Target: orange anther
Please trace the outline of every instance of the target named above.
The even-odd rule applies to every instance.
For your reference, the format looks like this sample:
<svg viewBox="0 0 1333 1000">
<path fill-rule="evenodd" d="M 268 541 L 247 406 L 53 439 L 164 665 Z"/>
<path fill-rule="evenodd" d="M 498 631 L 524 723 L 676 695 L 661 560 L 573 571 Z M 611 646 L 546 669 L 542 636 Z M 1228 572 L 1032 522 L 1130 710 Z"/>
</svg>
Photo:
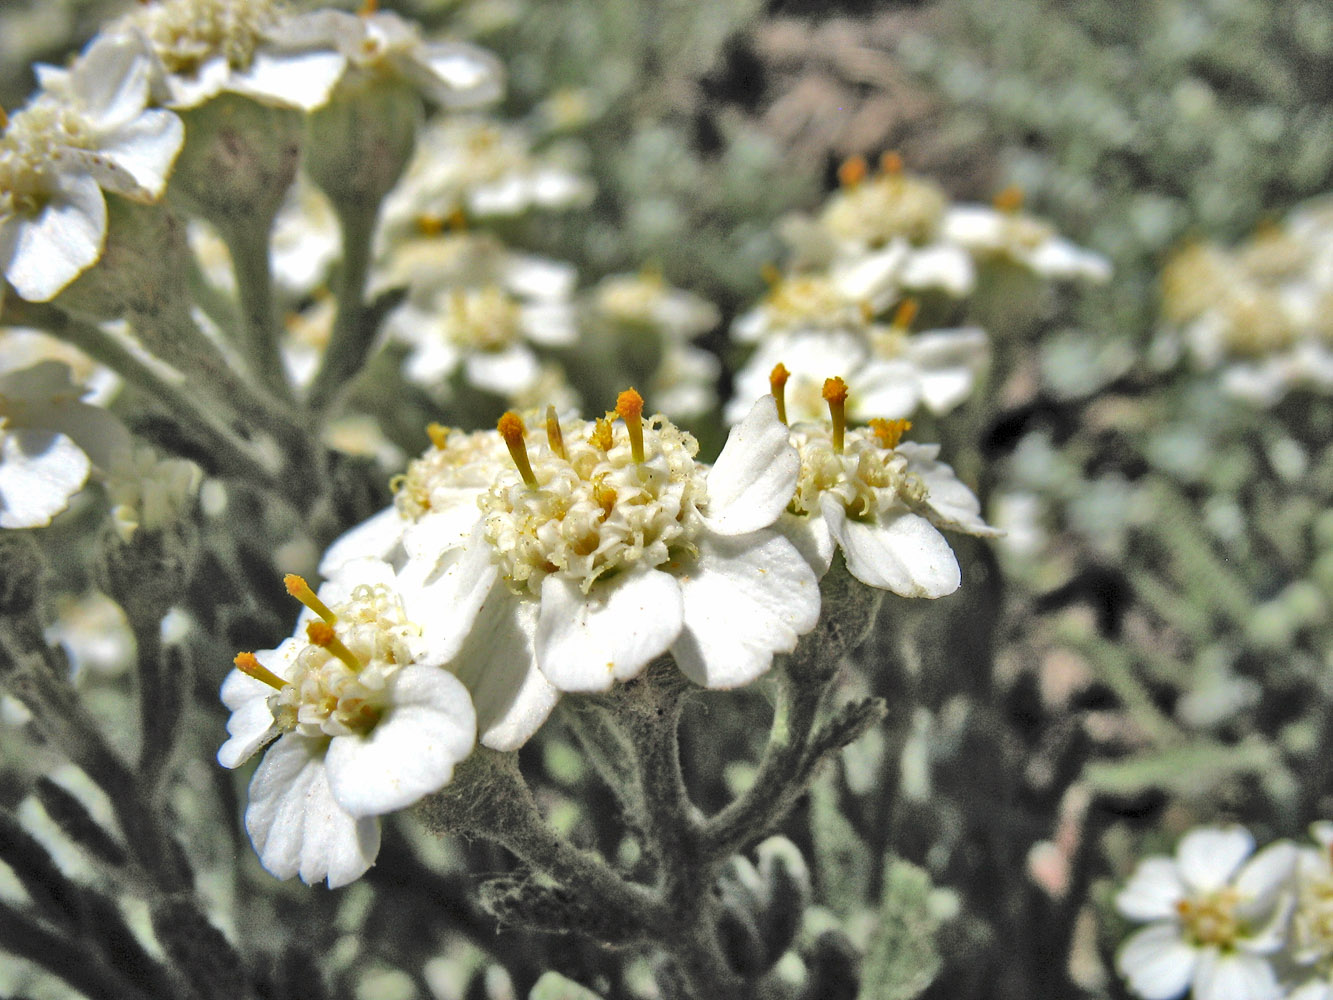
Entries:
<svg viewBox="0 0 1333 1000">
<path fill-rule="evenodd" d="M 618 395 L 615 413 L 624 420 L 630 440 L 632 456 L 635 462 L 645 461 L 642 425 L 642 415 L 644 402 L 640 394 L 634 388 L 629 388 Z"/>
<path fill-rule="evenodd" d="M 864 180 L 868 173 L 868 167 L 864 157 L 857 155 L 845 159 L 838 169 L 838 181 L 842 187 L 856 187 Z"/>
<path fill-rule="evenodd" d="M 848 391 L 845 381 L 840 377 L 833 377 L 825 380 L 822 395 L 829 407 L 832 425 L 832 445 L 835 453 L 841 454 L 844 448 L 845 424 L 845 407 Z"/>
<path fill-rule="evenodd" d="M 546 428 L 548 444 L 554 454 L 563 459 L 568 459 L 563 442 L 563 436 L 554 405 L 548 405 L 546 413 Z"/>
<path fill-rule="evenodd" d="M 434 237 L 440 235 L 444 230 L 446 220 L 435 214 L 426 213 L 418 216 L 415 221 L 416 227 L 419 234 L 426 237 Z"/>
<path fill-rule="evenodd" d="M 333 628 L 325 622 L 315 621 L 307 624 L 307 637 L 312 644 L 325 649 L 353 670 L 359 670 L 361 666 L 360 662 L 337 636 Z"/>
<path fill-rule="evenodd" d="M 881 446 L 887 449 L 896 448 L 905 433 L 913 426 L 909 420 L 901 419 L 888 420 L 881 418 L 872 418 L 869 422 L 871 428 Z"/>
<path fill-rule="evenodd" d="M 447 444 L 447 440 L 450 432 L 450 428 L 436 422 L 430 422 L 425 429 L 434 447 L 438 450 L 444 450 Z"/>
<path fill-rule="evenodd" d="M 780 361 L 772 370 L 770 374 L 770 388 L 776 403 L 778 417 L 783 424 L 788 423 L 785 405 L 785 386 L 790 376 L 789 372 Z"/>
<path fill-rule="evenodd" d="M 883 174 L 888 175 L 898 175 L 902 173 L 904 166 L 902 158 L 896 151 L 888 151 L 882 154 L 880 161 L 880 169 Z"/>
<path fill-rule="evenodd" d="M 536 488 L 537 484 L 526 450 L 526 429 L 521 418 L 514 411 L 506 411 L 498 420 L 497 427 L 524 482 L 530 487 Z"/>
<path fill-rule="evenodd" d="M 613 437 L 609 420 L 603 416 L 595 420 L 593 429 L 589 437 L 589 443 L 605 452 L 610 450 L 613 445 Z"/>
<path fill-rule="evenodd" d="M 892 325 L 901 330 L 905 330 L 909 328 L 919 312 L 919 304 L 915 298 L 905 298 L 898 306 L 895 312 Z"/>
<path fill-rule="evenodd" d="M 260 663 L 252 652 L 241 652 L 236 655 L 233 662 L 238 670 L 280 691 L 287 683 Z"/>
<path fill-rule="evenodd" d="M 284 578 L 284 583 L 289 594 L 318 615 L 325 621 L 331 624 L 336 621 L 336 616 L 316 595 L 303 578 L 295 574 L 286 574 Z"/>
<path fill-rule="evenodd" d="M 1021 210 L 1024 204 L 1024 194 L 1021 188 L 1012 184 L 996 194 L 993 200 L 993 205 L 997 210 L 1007 213 L 1015 213 Z"/>
</svg>

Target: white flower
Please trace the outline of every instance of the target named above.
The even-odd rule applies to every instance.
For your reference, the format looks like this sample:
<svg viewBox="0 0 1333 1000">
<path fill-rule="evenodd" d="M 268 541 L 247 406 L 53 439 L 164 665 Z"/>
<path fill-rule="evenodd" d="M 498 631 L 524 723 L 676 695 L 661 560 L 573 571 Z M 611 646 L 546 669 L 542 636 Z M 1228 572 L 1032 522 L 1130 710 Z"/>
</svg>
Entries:
<svg viewBox="0 0 1333 1000">
<path fill-rule="evenodd" d="M 775 277 L 768 294 L 760 305 L 738 317 L 731 327 L 732 337 L 743 343 L 754 343 L 780 334 L 801 332 L 864 331 L 874 318 L 897 299 L 900 287 L 899 278 L 908 252 L 904 244 L 895 244 L 883 250 L 835 265 L 828 270 Z"/>
<path fill-rule="evenodd" d="M 953 592 L 962 582 L 958 562 L 938 527 L 984 536 L 996 533 L 981 520 L 979 500 L 956 477 L 950 467 L 936 461 L 938 446 L 901 442 L 909 421 L 873 419 L 870 428 L 848 429 L 845 424 L 846 385 L 841 378 L 827 379 L 824 391 L 832 420 L 794 424 L 789 432 L 800 458 L 800 471 L 793 498 L 778 525 L 821 576 L 829 569 L 835 544 L 842 549 L 849 573 L 864 583 L 907 597 L 937 598 Z M 781 391 L 781 377 L 775 379 L 775 389 Z"/>
<path fill-rule="evenodd" d="M 96 38 L 68 71 L 47 67 L 40 74 L 46 90 L 13 116 L 0 139 L 0 266 L 21 297 L 31 301 L 48 301 L 100 258 L 106 233 L 107 211 L 103 190 L 146 203 L 160 197 L 184 137 L 183 124 L 172 112 L 147 108 L 150 66 L 135 44 L 124 39 Z"/>
<path fill-rule="evenodd" d="M 689 420 L 703 417 L 717 405 L 716 384 L 721 368 L 718 358 L 709 351 L 683 344 L 669 342 L 664 348 L 661 360 L 649 383 L 651 395 L 663 413 L 675 420 Z"/>
<path fill-rule="evenodd" d="M 102 30 L 104 35 L 135 40 L 154 60 L 154 95 L 158 102 L 178 110 L 196 107 L 225 91 L 241 94 L 266 104 L 309 111 L 326 103 L 347 64 L 319 13 L 285 14 L 280 0 L 163 0 L 142 5 Z"/>
<path fill-rule="evenodd" d="M 379 816 L 403 808 L 444 786 L 475 744 L 476 716 L 465 686 L 442 666 L 457 650 L 463 636 L 436 626 L 434 607 L 437 586 L 396 576 L 390 566 L 373 559 L 347 562 L 338 579 L 326 582 L 316 597 L 299 577 L 288 577 L 288 590 L 306 605 L 295 634 L 276 649 L 237 656 L 237 668 L 225 679 L 220 696 L 232 713 L 218 760 L 234 769 L 276 737 L 251 781 L 245 824 L 263 866 L 280 879 L 300 875 L 307 884 L 326 879 L 332 888 L 354 881 L 373 863 L 379 847 Z"/>
<path fill-rule="evenodd" d="M 82 488 L 94 466 L 105 469 L 114 454 L 131 446 L 128 431 L 111 413 L 81 402 L 82 388 L 72 381 L 69 369 L 59 362 L 49 361 L 0 376 L 0 528 L 22 528 L 42 526 L 67 507 L 72 496 Z"/>
<path fill-rule="evenodd" d="M 497 59 L 488 52 L 466 43 L 422 40 L 420 27 L 387 10 L 356 14 L 333 10 L 322 10 L 310 17 L 331 38 L 350 66 L 364 72 L 377 74 L 390 73 L 412 82 L 433 101 L 449 107 L 474 107 L 494 100 L 501 95 L 503 72 Z"/>
<path fill-rule="evenodd" d="M 942 222 L 943 239 L 963 247 L 980 260 L 1002 258 L 1025 267 L 1039 275 L 1057 279 L 1078 279 L 1101 283 L 1109 280 L 1112 271 L 1109 261 L 1101 255 L 1083 248 L 1060 236 L 1046 223 L 1022 212 L 1019 196 L 1005 191 L 996 200 L 996 206 L 962 204 L 950 207 Z"/>
<path fill-rule="evenodd" d="M 713 304 L 691 293 L 668 285 L 659 273 L 651 270 L 636 273 L 612 275 L 601 280 L 591 293 L 591 304 L 599 317 L 617 326 L 635 330 L 650 329 L 666 339 L 684 342 L 709 331 L 717 325 L 721 315 Z"/>
<path fill-rule="evenodd" d="M 464 680 L 507 671 L 516 690 L 522 665 L 562 691 L 600 691 L 637 674 L 654 658 L 668 651 L 691 680 L 711 688 L 745 685 L 768 669 L 774 652 L 789 651 L 818 618 L 819 590 L 812 571 L 787 541 L 768 529 L 790 499 L 798 463 L 771 399 L 764 398 L 733 432 L 712 470 L 695 460 L 696 442 L 660 415 L 644 422 L 637 392 L 622 393 L 616 411 L 625 422 L 556 420 L 550 413 L 545 431 L 527 431 L 516 414 L 506 414 L 494 441 L 503 441 L 513 460 L 506 470 L 485 459 L 497 449 L 465 436 L 461 463 L 435 458 L 440 479 L 410 473 L 405 486 L 431 505 L 402 537 L 409 559 L 430 561 L 457 550 L 459 532 L 479 502 L 483 515 L 463 542 L 455 579 L 470 592 L 485 590 L 482 614 L 457 662 Z M 480 489 L 456 485 L 475 478 L 486 484 Z"/>
<path fill-rule="evenodd" d="M 1333 971 L 1333 823 L 1320 822 L 1312 825 L 1310 832 L 1318 847 L 1300 847 L 1297 861 L 1295 880 L 1296 890 L 1295 903 L 1291 918 L 1288 948 L 1292 958 L 1298 965 L 1314 968 L 1321 973 L 1319 986 L 1333 993 L 1329 976 Z"/>
<path fill-rule="evenodd" d="M 431 391 L 443 391 L 451 375 L 461 367 L 469 384 L 510 399 L 528 390 L 541 377 L 541 363 L 530 345 L 550 348 L 570 346 L 578 339 L 572 296 L 576 275 L 571 266 L 513 252 L 482 250 L 461 267 L 445 256 L 432 280 L 424 280 L 429 272 L 415 274 L 412 295 L 385 320 L 388 335 L 412 346 L 404 364 L 404 374 L 411 381 Z"/>
<path fill-rule="evenodd" d="M 151 533 L 161 530 L 177 520 L 193 503 L 203 479 L 202 470 L 191 460 L 175 458 L 161 459 L 155 449 L 147 445 L 132 445 L 112 453 L 107 467 L 103 471 L 103 484 L 111 504 L 112 525 L 123 542 L 129 542 L 140 528 Z"/>
<path fill-rule="evenodd" d="M 1275 1000 L 1283 994 L 1269 957 L 1283 946 L 1282 922 L 1297 849 L 1290 843 L 1278 841 L 1251 857 L 1255 844 L 1249 832 L 1239 826 L 1194 828 L 1180 840 L 1174 858 L 1152 857 L 1141 862 L 1115 902 L 1120 913 L 1132 920 L 1151 922 L 1126 940 L 1117 954 L 1116 966 L 1134 992 L 1148 1000 L 1167 1000 L 1184 995 L 1192 986 L 1195 1000 Z"/>
<path fill-rule="evenodd" d="M 792 421 L 819 420 L 826 411 L 821 392 L 828 371 L 840 371 L 858 390 L 849 400 L 848 419 L 862 421 L 875 417 L 894 419 L 910 417 L 921 405 L 937 416 L 950 412 L 968 397 L 990 358 L 989 340 L 983 330 L 973 327 L 924 331 L 912 335 L 901 325 L 872 324 L 859 333 L 843 331 L 797 333 L 769 338 L 750 358 L 735 376 L 733 396 L 724 414 L 730 423 L 741 417 L 750 400 L 768 390 L 769 375 L 779 362 L 788 369 L 787 411 Z"/>
<path fill-rule="evenodd" d="M 587 205 L 593 197 L 592 183 L 579 171 L 551 152 L 533 153 L 529 136 L 522 128 L 479 116 L 450 116 L 427 126 L 420 133 L 416 152 L 398 186 L 386 199 L 383 210 L 383 229 L 390 241 L 416 231 L 422 218 L 446 220 L 460 212 L 472 217 L 516 216 L 532 209 L 556 210 Z"/>
</svg>

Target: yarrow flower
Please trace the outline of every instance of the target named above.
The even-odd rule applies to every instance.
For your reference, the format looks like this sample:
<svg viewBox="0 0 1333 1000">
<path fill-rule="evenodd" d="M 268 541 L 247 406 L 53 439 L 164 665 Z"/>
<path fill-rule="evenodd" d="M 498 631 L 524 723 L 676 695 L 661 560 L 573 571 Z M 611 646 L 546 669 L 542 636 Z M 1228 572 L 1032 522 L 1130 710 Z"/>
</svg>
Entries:
<svg viewBox="0 0 1333 1000">
<path fill-rule="evenodd" d="M 94 468 L 106 470 L 114 455 L 129 452 L 132 443 L 127 429 L 110 413 L 81 401 L 83 389 L 73 381 L 69 368 L 61 362 L 48 361 L 0 376 L 0 528 L 25 528 L 43 526 L 67 507 L 71 499 L 85 484 Z"/>
<path fill-rule="evenodd" d="M 1128 919 L 1149 923 L 1126 940 L 1117 954 L 1116 967 L 1135 993 L 1147 1000 L 1171 1000 L 1191 990 L 1196 1000 L 1275 1000 L 1283 994 L 1272 959 L 1284 944 L 1285 920 L 1290 907 L 1290 881 L 1297 859 L 1296 847 L 1287 841 L 1275 842 L 1254 855 L 1255 841 L 1242 826 L 1194 828 L 1180 840 L 1174 858 L 1159 856 L 1143 860 L 1116 899 L 1117 910 Z"/>
<path fill-rule="evenodd" d="M 823 388 L 831 420 L 792 424 L 789 435 L 801 459 L 796 488 L 778 527 L 797 546 L 818 574 L 828 572 L 835 544 L 843 551 L 849 573 L 864 583 L 907 597 L 937 598 L 955 591 L 962 577 L 954 552 L 938 529 L 942 527 L 982 536 L 996 534 L 980 517 L 980 503 L 947 465 L 936 461 L 938 446 L 904 442 L 901 437 L 911 426 L 909 421 L 873 419 L 869 428 L 848 428 L 846 419 L 847 385 L 841 378 L 829 378 Z M 783 389 L 788 374 L 781 364 L 772 373 L 773 392 L 784 418 Z"/>
<path fill-rule="evenodd" d="M 102 37 L 94 40 L 68 70 L 45 66 L 38 71 L 44 89 L 31 103 L 13 115 L 0 138 L 0 268 L 21 297 L 30 301 L 48 301 L 100 258 L 108 224 L 104 191 L 146 203 L 160 198 L 185 136 L 180 118 L 168 111 L 148 108 L 150 65 L 134 43 L 124 38 Z"/>
<path fill-rule="evenodd" d="M 273 740 L 251 782 L 245 824 L 263 866 L 279 878 L 301 877 L 307 884 L 326 879 L 332 888 L 354 881 L 374 862 L 379 846 L 379 816 L 405 807 L 443 787 L 475 744 L 476 716 L 466 686 L 443 666 L 460 646 L 463 636 L 435 626 L 440 581 L 428 584 L 395 574 L 387 563 L 362 558 L 345 564 L 338 579 L 326 581 L 316 595 L 300 577 L 287 576 L 287 590 L 305 606 L 294 635 L 275 649 L 239 654 L 221 689 L 222 700 L 232 713 L 218 759 L 225 767 L 236 768 Z"/>
</svg>

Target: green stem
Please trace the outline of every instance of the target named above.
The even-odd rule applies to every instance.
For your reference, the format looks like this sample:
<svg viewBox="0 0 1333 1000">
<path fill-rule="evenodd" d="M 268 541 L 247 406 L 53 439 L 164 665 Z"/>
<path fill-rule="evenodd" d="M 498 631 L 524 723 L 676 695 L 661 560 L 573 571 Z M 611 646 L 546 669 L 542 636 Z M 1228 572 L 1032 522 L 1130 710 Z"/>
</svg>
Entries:
<svg viewBox="0 0 1333 1000">
<path fill-rule="evenodd" d="M 329 345 L 307 395 L 307 404 L 314 412 L 325 413 L 335 404 L 339 390 L 359 373 L 374 341 L 375 325 L 369 322 L 364 299 L 372 252 L 371 248 L 376 212 L 347 207 L 338 213 L 343 241 L 343 257 L 336 290 L 337 311 Z"/>
<path fill-rule="evenodd" d="M 271 226 L 246 225 L 223 230 L 222 234 L 231 254 L 241 308 L 242 343 L 250 366 L 262 383 L 284 402 L 294 402 L 294 396 L 287 380 L 279 348 L 279 320 L 273 289 L 268 236 Z"/>
<path fill-rule="evenodd" d="M 92 358 L 111 369 L 153 399 L 164 404 L 195 433 L 223 471 L 270 485 L 274 480 L 272 474 L 231 430 L 217 421 L 210 410 L 202 405 L 198 394 L 191 394 L 129 350 L 114 337 L 95 324 L 73 317 L 49 305 L 13 302 L 6 310 L 6 319 L 22 325 L 29 325 L 42 329 L 82 350 Z"/>
</svg>

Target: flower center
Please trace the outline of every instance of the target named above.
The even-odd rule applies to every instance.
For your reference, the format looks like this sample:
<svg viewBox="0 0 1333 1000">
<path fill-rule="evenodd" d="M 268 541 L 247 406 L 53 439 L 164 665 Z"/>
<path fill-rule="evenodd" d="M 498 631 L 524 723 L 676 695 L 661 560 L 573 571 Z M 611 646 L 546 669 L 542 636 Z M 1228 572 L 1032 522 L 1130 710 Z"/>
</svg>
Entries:
<svg viewBox="0 0 1333 1000">
<path fill-rule="evenodd" d="M 903 172 L 901 161 L 892 153 L 882 159 L 880 173 L 869 182 L 863 184 L 856 169 L 839 171 L 843 181 L 842 189 L 831 197 L 821 217 L 823 226 L 835 236 L 871 247 L 881 246 L 898 237 L 913 243 L 927 242 L 937 230 L 948 203 L 946 194 L 934 184 Z"/>
<path fill-rule="evenodd" d="M 281 0 L 165 0 L 141 11 L 137 19 L 169 72 L 184 75 L 193 74 L 206 60 L 221 54 L 233 69 L 244 70 L 249 66 L 266 30 L 274 24 L 282 5 Z"/>
<path fill-rule="evenodd" d="M 485 431 L 466 433 L 432 424 L 426 429 L 434 446 L 422 456 L 410 462 L 407 471 L 393 480 L 390 485 L 395 492 L 395 504 L 402 518 L 414 521 L 455 501 L 459 490 L 481 491 L 490 486 L 498 463 L 503 461 L 506 454 L 504 444 L 493 432 Z"/>
<path fill-rule="evenodd" d="M 479 289 L 456 289 L 449 294 L 443 317 L 444 335 L 451 343 L 474 350 L 497 352 L 503 350 L 519 339 L 521 310 L 517 301 L 498 286 L 490 285 Z"/>
<path fill-rule="evenodd" d="M 1296 908 L 1292 916 L 1291 935 L 1294 950 L 1303 956 L 1324 958 L 1333 957 L 1333 868 L 1328 868 L 1320 874 L 1303 876 L 1300 881 Z"/>
<path fill-rule="evenodd" d="M 767 305 L 774 326 L 783 329 L 811 326 L 822 329 L 831 329 L 868 319 L 866 307 L 849 301 L 835 286 L 827 276 L 816 274 L 790 276 L 776 282 L 770 290 Z"/>
<path fill-rule="evenodd" d="M 269 698 L 269 706 L 280 729 L 312 738 L 365 734 L 372 730 L 382 716 L 388 681 L 413 658 L 408 641 L 422 633 L 419 627 L 408 621 L 399 596 L 383 584 L 356 586 L 349 599 L 330 608 L 321 602 L 301 578 L 290 574 L 286 579 L 288 591 L 320 617 L 307 626 L 307 644 L 301 648 L 286 681 L 261 666 L 252 654 L 242 653 L 235 660 L 237 668 L 277 689 Z"/>
<path fill-rule="evenodd" d="M 881 490 L 892 490 L 899 500 L 909 507 L 919 507 L 927 498 L 927 489 L 919 477 L 907 471 L 907 458 L 895 450 L 903 435 L 912 425 L 906 420 L 872 420 L 870 428 L 846 428 L 844 411 L 848 389 L 841 378 L 826 380 L 823 395 L 830 408 L 830 423 L 801 423 L 792 428 L 791 439 L 801 460 L 795 494 L 788 508 L 792 514 L 807 515 L 818 510 L 821 493 L 829 493 L 839 498 L 850 518 L 872 521 L 880 505 L 878 498 Z"/>
<path fill-rule="evenodd" d="M 515 466 L 498 477 L 478 501 L 485 515 L 485 534 L 512 589 L 537 593 L 546 576 L 555 572 L 577 581 L 586 594 L 600 577 L 638 565 L 659 566 L 681 551 L 689 551 L 701 525 L 699 508 L 706 500 L 704 472 L 694 461 L 698 443 L 660 414 L 642 422 L 639 394 L 624 393 L 615 412 L 595 421 L 573 421 L 562 428 L 550 412 L 544 430 L 529 431 L 515 413 L 502 418 L 500 430 L 513 455 Z M 624 427 L 614 426 L 617 415 L 624 420 Z"/>
<path fill-rule="evenodd" d="M 1175 905 L 1186 934 L 1194 944 L 1202 946 L 1232 947 L 1245 930 L 1235 911 L 1241 895 L 1233 888 L 1225 887 L 1197 898 L 1182 900 Z"/>
<path fill-rule="evenodd" d="M 84 116 L 53 98 L 40 98 L 13 116 L 0 140 L 0 217 L 16 214 L 34 214 L 42 209 L 49 199 L 60 159 L 70 149 L 83 149 L 92 146 L 93 136 Z"/>
</svg>

